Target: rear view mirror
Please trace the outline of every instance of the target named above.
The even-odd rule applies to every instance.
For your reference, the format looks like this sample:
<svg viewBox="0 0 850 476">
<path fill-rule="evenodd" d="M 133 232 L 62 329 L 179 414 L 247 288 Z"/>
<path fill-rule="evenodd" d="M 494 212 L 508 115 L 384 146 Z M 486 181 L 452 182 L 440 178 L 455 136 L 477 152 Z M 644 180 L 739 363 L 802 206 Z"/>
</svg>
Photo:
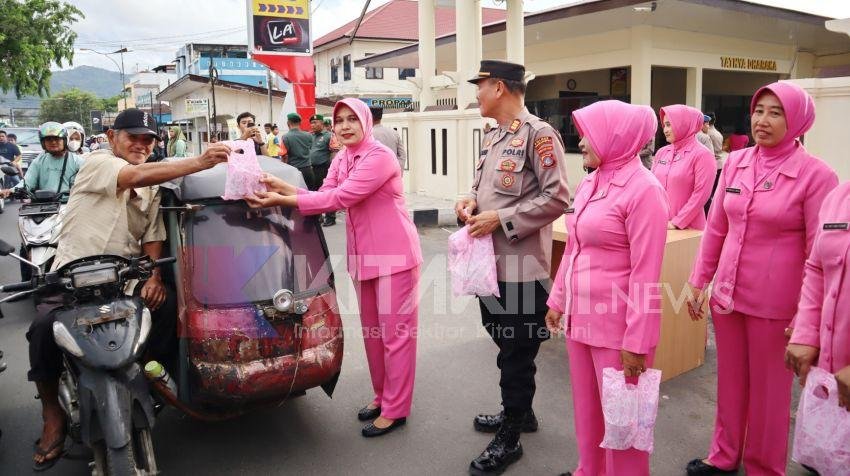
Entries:
<svg viewBox="0 0 850 476">
<path fill-rule="evenodd" d="M 14 176 L 18 175 L 18 171 L 15 167 L 7 165 L 2 165 L 4 166 L 0 166 L 0 171 L 2 171 L 4 175 Z"/>
<path fill-rule="evenodd" d="M 0 256 L 7 256 L 10 254 L 15 252 L 16 248 L 13 246 L 2 240 L 0 240 Z"/>
</svg>

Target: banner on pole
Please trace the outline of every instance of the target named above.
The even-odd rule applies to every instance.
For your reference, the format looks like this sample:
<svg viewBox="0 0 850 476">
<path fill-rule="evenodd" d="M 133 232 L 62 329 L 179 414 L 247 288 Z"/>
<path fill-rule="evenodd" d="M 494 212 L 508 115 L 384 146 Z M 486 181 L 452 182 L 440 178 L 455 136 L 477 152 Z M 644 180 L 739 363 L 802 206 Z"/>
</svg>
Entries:
<svg viewBox="0 0 850 476">
<path fill-rule="evenodd" d="M 312 54 L 312 42 L 310 28 L 310 0 L 247 0 L 248 6 L 248 20 L 249 48 L 252 54 L 308 55 Z"/>
<path fill-rule="evenodd" d="M 92 132 L 98 132 L 98 133 L 103 131 L 103 126 L 102 121 L 103 111 L 95 110 L 91 110 L 90 112 L 91 128 Z"/>
</svg>

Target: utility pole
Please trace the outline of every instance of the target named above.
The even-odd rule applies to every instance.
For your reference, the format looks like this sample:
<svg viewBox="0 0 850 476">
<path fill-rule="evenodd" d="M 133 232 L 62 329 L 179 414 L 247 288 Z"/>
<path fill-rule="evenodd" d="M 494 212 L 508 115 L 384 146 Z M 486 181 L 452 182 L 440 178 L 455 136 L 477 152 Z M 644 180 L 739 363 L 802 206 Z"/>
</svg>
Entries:
<svg viewBox="0 0 850 476">
<path fill-rule="evenodd" d="M 273 118 L 272 95 L 272 87 L 271 82 L 272 74 L 270 68 L 267 71 L 267 84 L 268 88 L 269 110 L 269 123 L 274 124 Z"/>
</svg>

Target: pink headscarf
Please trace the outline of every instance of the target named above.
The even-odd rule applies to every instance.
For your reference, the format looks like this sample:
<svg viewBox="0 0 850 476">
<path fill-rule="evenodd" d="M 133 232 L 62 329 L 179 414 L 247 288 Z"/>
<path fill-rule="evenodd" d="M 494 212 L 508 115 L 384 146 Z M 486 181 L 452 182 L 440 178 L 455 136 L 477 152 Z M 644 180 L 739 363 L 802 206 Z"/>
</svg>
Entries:
<svg viewBox="0 0 850 476">
<path fill-rule="evenodd" d="M 673 148 L 676 151 L 697 141 L 696 135 L 701 129 L 704 122 L 704 115 L 700 110 L 684 105 L 677 104 L 660 108 L 660 118 L 663 125 L 665 117 L 669 116 L 670 121 L 674 137 Z"/>
<path fill-rule="evenodd" d="M 815 108 L 813 99 L 805 90 L 793 83 L 780 81 L 763 86 L 753 95 L 750 112 L 753 112 L 760 97 L 767 91 L 771 92 L 777 96 L 784 110 L 787 127 L 787 133 L 776 146 L 769 148 L 759 146 L 759 155 L 769 158 L 787 156 L 797 145 L 797 139 L 808 131 L 814 123 L 815 117 Z"/>
<path fill-rule="evenodd" d="M 349 107 L 359 119 L 363 132 L 363 139 L 358 143 L 350 146 L 346 146 L 339 154 L 346 154 L 351 157 L 365 155 L 373 149 L 382 145 L 373 138 L 373 122 L 371 112 L 368 106 L 361 100 L 354 98 L 346 98 L 337 102 L 334 107 L 333 113 L 334 121 L 339 110 L 343 105 Z"/>
<path fill-rule="evenodd" d="M 574 111 L 572 116 L 580 135 L 587 137 L 592 148 L 601 161 L 600 170 L 615 170 L 638 158 L 638 152 L 655 134 L 657 127 L 657 121 L 654 111 L 648 106 L 628 104 L 617 100 L 608 100 L 598 102 Z"/>
</svg>

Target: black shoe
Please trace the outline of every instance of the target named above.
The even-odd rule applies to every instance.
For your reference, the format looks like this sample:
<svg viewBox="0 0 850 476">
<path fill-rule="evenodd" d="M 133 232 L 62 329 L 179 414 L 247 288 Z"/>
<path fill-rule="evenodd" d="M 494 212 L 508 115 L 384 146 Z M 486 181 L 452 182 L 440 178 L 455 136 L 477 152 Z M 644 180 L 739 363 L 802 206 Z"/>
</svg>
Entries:
<svg viewBox="0 0 850 476">
<path fill-rule="evenodd" d="M 474 476 L 493 475 L 500 475 L 513 463 L 520 459 L 523 454 L 523 448 L 519 441 L 521 421 L 519 417 L 510 417 L 506 416 L 494 438 L 480 455 L 470 463 L 469 474 Z"/>
<path fill-rule="evenodd" d="M 373 409 L 366 406 L 359 410 L 358 415 L 358 420 L 362 421 L 366 421 L 373 420 L 379 416 L 381 411 L 381 406 Z"/>
<path fill-rule="evenodd" d="M 558 476 L 572 476 L 572 473 L 570 472 L 566 472 L 564 473 L 560 473 L 560 475 Z"/>
<path fill-rule="evenodd" d="M 328 227 L 333 226 L 337 223 L 336 222 L 335 220 L 327 220 L 326 218 L 322 224 L 323 227 Z"/>
<path fill-rule="evenodd" d="M 723 470 L 706 463 L 701 459 L 694 459 L 687 464 L 686 471 L 688 476 L 711 476 L 718 475 L 737 474 L 739 470 Z"/>
<path fill-rule="evenodd" d="M 402 417 L 394 420 L 392 424 L 385 428 L 378 428 L 372 423 L 369 424 L 362 429 L 362 435 L 365 437 L 374 437 L 381 436 L 392 431 L 397 428 L 406 424 L 406 417 Z"/>
<path fill-rule="evenodd" d="M 482 414 L 477 415 L 474 419 L 474 430 L 486 433 L 495 433 L 501 425 L 504 419 L 504 411 L 494 415 Z M 520 432 L 536 432 L 538 429 L 538 421 L 532 409 L 522 416 Z"/>
<path fill-rule="evenodd" d="M 815 475 L 815 476 L 819 476 L 820 474 L 817 470 L 811 467 L 804 464 L 801 464 L 802 467 L 806 469 L 809 473 Z"/>
</svg>

